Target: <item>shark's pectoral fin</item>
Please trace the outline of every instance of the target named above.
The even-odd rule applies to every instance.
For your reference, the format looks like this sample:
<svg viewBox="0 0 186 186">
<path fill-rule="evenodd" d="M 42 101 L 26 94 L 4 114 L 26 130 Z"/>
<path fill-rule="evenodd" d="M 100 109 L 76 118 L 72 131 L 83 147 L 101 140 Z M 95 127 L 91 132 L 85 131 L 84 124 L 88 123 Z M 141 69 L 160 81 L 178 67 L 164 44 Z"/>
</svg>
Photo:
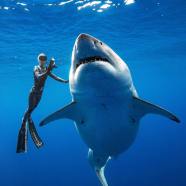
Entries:
<svg viewBox="0 0 186 186">
<path fill-rule="evenodd" d="M 74 101 L 72 102 L 61 109 L 55 112 L 44 119 L 40 122 L 40 126 L 42 126 L 48 124 L 50 122 L 60 119 L 65 118 L 73 120 L 76 120 L 77 117 L 76 104 L 78 104 Z"/>
<path fill-rule="evenodd" d="M 139 118 L 143 117 L 145 114 L 152 113 L 161 115 L 166 117 L 178 123 L 180 123 L 180 121 L 175 115 L 168 111 L 158 106 L 148 102 L 140 99 L 141 98 L 133 97 L 134 103 L 134 105 L 135 115 Z"/>
</svg>

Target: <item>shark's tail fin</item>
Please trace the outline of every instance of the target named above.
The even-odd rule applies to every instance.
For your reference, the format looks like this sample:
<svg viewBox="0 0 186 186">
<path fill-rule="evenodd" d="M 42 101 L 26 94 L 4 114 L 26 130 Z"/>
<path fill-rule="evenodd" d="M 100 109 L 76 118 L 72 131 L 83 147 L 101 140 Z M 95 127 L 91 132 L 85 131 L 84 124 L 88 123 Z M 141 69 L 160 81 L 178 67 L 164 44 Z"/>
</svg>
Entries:
<svg viewBox="0 0 186 186">
<path fill-rule="evenodd" d="M 90 164 L 93 168 L 95 170 L 96 174 L 99 179 L 100 183 L 101 181 L 102 186 L 108 186 L 108 184 L 105 177 L 104 172 L 105 167 L 108 160 L 110 159 L 109 156 L 105 155 L 100 155 L 99 153 L 99 155 L 94 151 L 90 149 L 89 148 L 88 155 L 88 159 Z"/>
<path fill-rule="evenodd" d="M 102 185 L 103 186 L 108 186 L 108 184 L 105 177 L 104 172 L 104 167 L 100 169 L 95 169 L 96 173 L 96 174 L 98 177 Z"/>
</svg>

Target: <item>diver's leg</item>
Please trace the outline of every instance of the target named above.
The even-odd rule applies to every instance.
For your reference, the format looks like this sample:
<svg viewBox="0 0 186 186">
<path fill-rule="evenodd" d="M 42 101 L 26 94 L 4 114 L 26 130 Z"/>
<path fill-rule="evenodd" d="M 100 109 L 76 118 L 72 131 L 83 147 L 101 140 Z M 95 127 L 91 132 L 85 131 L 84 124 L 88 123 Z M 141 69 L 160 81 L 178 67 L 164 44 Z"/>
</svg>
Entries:
<svg viewBox="0 0 186 186">
<path fill-rule="evenodd" d="M 38 134 L 33 121 L 31 117 L 31 113 L 30 113 L 28 117 L 28 121 L 29 131 L 34 142 L 37 148 L 41 148 L 39 147 L 43 146 L 43 143 L 41 139 Z M 39 102 L 40 102 L 41 96 L 43 94 L 35 94 L 34 97 L 30 103 L 31 106 L 32 104 L 32 110 L 31 112 L 36 108 Z"/>
<path fill-rule="evenodd" d="M 17 148 L 16 152 L 19 153 L 28 151 L 27 150 L 27 122 L 28 118 L 35 107 L 36 104 L 34 93 L 32 90 L 29 95 L 29 104 L 28 108 L 25 113 L 22 120 L 22 124 L 20 129 L 19 131 L 17 144 Z"/>
</svg>

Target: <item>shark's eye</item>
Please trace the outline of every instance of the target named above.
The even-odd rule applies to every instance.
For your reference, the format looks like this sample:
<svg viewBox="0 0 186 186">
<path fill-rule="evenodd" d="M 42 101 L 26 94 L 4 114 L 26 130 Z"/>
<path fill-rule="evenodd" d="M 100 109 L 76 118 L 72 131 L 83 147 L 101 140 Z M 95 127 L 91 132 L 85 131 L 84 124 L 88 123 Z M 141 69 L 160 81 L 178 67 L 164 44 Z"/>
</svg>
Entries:
<svg viewBox="0 0 186 186">
<path fill-rule="evenodd" d="M 101 45 L 104 43 L 100 42 Z"/>
</svg>

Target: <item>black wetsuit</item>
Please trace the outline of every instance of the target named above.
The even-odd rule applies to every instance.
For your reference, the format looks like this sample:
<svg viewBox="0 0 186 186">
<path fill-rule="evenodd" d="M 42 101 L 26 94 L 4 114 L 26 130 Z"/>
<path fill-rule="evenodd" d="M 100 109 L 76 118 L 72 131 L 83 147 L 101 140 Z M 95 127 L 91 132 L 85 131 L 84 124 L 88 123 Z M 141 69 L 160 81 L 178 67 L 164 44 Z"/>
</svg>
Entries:
<svg viewBox="0 0 186 186">
<path fill-rule="evenodd" d="M 49 76 L 56 80 L 60 82 L 66 83 L 69 81 L 67 80 L 62 79 L 51 73 L 51 71 L 48 71 L 46 67 L 42 68 L 40 65 L 34 67 L 34 85 L 30 91 L 29 97 L 29 101 L 28 108 L 25 113 L 23 117 L 21 129 L 20 129 L 18 137 L 17 150 L 18 154 L 20 152 L 24 152 L 26 151 L 27 139 L 27 123 L 28 121 L 29 130 L 32 138 L 35 144 L 38 148 L 42 146 L 44 144 L 43 143 L 38 134 L 35 128 L 34 122 L 32 121 L 31 114 L 33 111 L 37 106 L 41 99 L 45 83 L 46 80 L 48 76 Z"/>
</svg>

